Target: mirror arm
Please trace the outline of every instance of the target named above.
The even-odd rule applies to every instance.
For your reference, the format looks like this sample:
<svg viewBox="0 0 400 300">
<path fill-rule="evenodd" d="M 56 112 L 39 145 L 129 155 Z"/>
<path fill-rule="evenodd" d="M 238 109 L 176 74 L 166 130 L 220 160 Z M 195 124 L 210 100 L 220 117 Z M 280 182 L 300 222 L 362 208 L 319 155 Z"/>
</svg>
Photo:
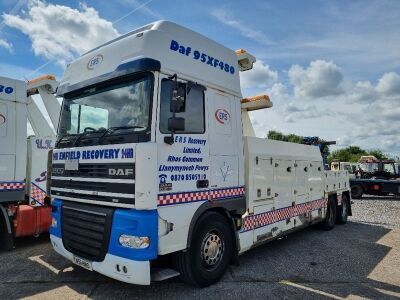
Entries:
<svg viewBox="0 0 400 300">
<path fill-rule="evenodd" d="M 174 129 L 171 129 L 171 136 L 166 136 L 164 137 L 164 141 L 166 144 L 173 145 L 174 143 Z M 177 90 L 178 86 L 177 75 L 176 73 L 173 75 L 167 78 L 171 80 L 174 79 L 174 90 Z M 174 118 L 176 117 L 175 106 L 174 104 L 173 108 L 172 117 Z M 174 99 L 174 95 L 172 95 L 172 101 L 177 101 Z"/>
<path fill-rule="evenodd" d="M 173 145 L 174 143 L 174 130 L 172 127 L 171 132 L 171 136 L 165 136 L 164 138 L 164 142 L 170 145 Z M 176 117 L 175 106 L 173 108 L 172 117 L 174 118 Z"/>
</svg>

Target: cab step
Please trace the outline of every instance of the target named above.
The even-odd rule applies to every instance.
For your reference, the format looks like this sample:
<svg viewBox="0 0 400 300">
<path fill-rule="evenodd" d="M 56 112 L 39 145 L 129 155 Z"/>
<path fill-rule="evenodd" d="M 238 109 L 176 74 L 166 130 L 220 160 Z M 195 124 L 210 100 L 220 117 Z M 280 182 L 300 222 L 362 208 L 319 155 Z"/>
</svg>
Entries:
<svg viewBox="0 0 400 300">
<path fill-rule="evenodd" d="M 181 274 L 177 271 L 173 269 L 167 268 L 155 268 L 152 270 L 151 277 L 151 281 L 161 281 L 169 279 L 180 275 Z"/>
</svg>

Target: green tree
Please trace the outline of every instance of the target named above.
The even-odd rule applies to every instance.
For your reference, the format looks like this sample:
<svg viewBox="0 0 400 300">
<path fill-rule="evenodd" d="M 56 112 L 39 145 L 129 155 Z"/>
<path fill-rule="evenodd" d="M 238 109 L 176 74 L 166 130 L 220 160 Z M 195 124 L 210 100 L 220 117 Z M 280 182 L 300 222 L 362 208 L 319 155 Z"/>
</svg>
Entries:
<svg viewBox="0 0 400 300">
<path fill-rule="evenodd" d="M 286 135 L 280 132 L 274 131 L 269 131 L 267 137 L 268 139 L 275 140 L 290 142 L 295 143 L 302 143 L 303 139 L 303 137 L 298 135 L 292 134 L 290 134 Z"/>
<path fill-rule="evenodd" d="M 370 155 L 372 155 L 379 159 L 386 159 L 389 157 L 388 156 L 378 149 L 367 151 L 357 146 L 349 146 L 349 147 L 333 151 L 329 157 L 328 158 L 328 162 L 331 163 L 334 159 L 337 160 L 344 162 L 358 162 L 361 156 Z"/>
<path fill-rule="evenodd" d="M 368 152 L 370 153 L 367 155 L 372 155 L 379 159 L 379 160 L 383 160 L 388 159 L 388 156 L 379 149 L 375 149 Z"/>
<path fill-rule="evenodd" d="M 334 159 L 344 162 L 358 162 L 361 156 L 372 155 L 381 160 L 384 159 L 388 159 L 388 155 L 382 152 L 382 150 L 378 149 L 367 151 L 358 146 L 349 146 L 345 148 L 336 150 L 331 153 L 328 145 L 323 145 L 322 149 L 322 153 L 328 157 L 328 161 L 329 165 Z M 286 135 L 280 132 L 276 131 L 269 131 L 267 137 L 269 139 L 289 142 L 296 143 L 302 143 L 304 138 L 305 137 L 299 135 L 291 134 Z M 321 140 L 322 145 L 325 140 Z"/>
</svg>

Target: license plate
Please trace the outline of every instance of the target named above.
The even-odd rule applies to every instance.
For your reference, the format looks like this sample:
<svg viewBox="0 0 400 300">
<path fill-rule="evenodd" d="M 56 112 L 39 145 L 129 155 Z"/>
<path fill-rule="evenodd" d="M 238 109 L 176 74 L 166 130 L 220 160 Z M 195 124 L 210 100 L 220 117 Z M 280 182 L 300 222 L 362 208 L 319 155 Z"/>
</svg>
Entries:
<svg viewBox="0 0 400 300">
<path fill-rule="evenodd" d="M 71 160 L 66 160 L 65 163 L 65 170 L 75 171 L 79 170 L 79 161 L 78 159 L 75 159 Z"/>
<path fill-rule="evenodd" d="M 91 271 L 93 270 L 92 265 L 93 264 L 89 261 L 79 257 L 74 256 L 73 258 L 73 262 L 77 265 Z"/>
</svg>

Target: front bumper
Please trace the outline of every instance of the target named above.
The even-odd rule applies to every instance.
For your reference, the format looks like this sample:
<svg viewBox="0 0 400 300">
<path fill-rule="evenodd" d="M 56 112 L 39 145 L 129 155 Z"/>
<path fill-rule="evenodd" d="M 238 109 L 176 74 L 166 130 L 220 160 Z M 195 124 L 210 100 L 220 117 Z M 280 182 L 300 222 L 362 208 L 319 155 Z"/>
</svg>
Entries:
<svg viewBox="0 0 400 300">
<path fill-rule="evenodd" d="M 151 280 L 150 279 L 150 261 L 136 261 L 117 256 L 107 253 L 104 260 L 101 262 L 92 262 L 93 270 L 99 273 L 117 280 L 132 284 L 145 285 L 149 285 Z M 71 261 L 73 260 L 73 254 L 65 249 L 63 245 L 62 239 L 54 235 L 50 235 L 51 242 L 53 247 L 55 251 L 66 258 Z M 123 269 L 124 265 L 126 268 L 126 273 L 124 273 Z M 120 271 L 117 270 L 117 265 L 121 266 L 119 267 Z"/>
</svg>

